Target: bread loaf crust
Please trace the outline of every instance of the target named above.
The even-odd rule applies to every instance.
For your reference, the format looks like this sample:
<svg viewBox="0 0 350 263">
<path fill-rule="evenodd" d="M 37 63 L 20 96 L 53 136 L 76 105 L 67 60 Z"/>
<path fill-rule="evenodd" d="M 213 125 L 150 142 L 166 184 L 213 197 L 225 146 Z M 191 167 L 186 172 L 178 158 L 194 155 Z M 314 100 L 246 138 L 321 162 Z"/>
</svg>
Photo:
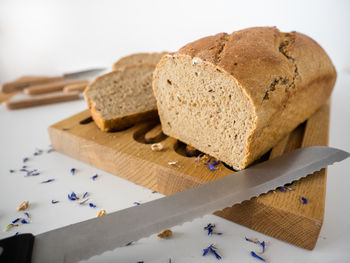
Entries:
<svg viewBox="0 0 350 263">
<path fill-rule="evenodd" d="M 283 33 L 274 27 L 256 27 L 234 32 L 230 34 L 222 33 L 197 40 L 183 47 L 172 56 L 187 57 L 193 60 L 198 59 L 210 64 L 237 81 L 251 100 L 254 114 L 254 127 L 248 139 L 245 158 L 238 164 L 228 163 L 239 170 L 244 168 L 265 153 L 287 134 L 310 116 L 322 105 L 326 102 L 330 95 L 336 80 L 336 71 L 330 59 L 323 49 L 311 38 L 303 34 L 295 32 Z M 156 81 L 158 72 L 170 55 L 162 58 L 155 72 L 153 86 L 157 99 L 158 86 Z M 161 109 L 158 104 L 162 124 L 168 120 L 162 120 Z M 183 141 L 191 145 L 191 141 Z"/>
<path fill-rule="evenodd" d="M 158 62 L 159 62 L 160 58 L 169 52 L 155 52 L 153 53 L 137 53 L 126 56 L 121 58 L 113 64 L 112 69 L 112 71 L 122 70 L 126 68 L 128 66 L 136 64 L 144 64 L 142 63 L 153 64 L 155 67 Z"/>
</svg>

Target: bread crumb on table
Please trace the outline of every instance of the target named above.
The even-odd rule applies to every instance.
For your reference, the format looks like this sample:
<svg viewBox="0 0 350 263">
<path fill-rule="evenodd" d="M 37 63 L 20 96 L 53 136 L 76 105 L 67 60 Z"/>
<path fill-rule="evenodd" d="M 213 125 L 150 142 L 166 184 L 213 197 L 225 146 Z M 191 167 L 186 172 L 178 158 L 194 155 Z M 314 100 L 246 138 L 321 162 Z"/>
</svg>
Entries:
<svg viewBox="0 0 350 263">
<path fill-rule="evenodd" d="M 172 236 L 172 231 L 169 229 L 165 229 L 167 230 L 164 230 L 157 235 L 159 238 L 168 238 Z"/>
</svg>

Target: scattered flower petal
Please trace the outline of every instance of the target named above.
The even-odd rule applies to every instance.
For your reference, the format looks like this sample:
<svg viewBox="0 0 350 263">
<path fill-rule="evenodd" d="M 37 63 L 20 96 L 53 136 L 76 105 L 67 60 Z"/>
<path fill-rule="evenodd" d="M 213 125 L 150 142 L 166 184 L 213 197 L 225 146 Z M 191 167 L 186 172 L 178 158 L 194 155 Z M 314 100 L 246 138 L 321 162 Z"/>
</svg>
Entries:
<svg viewBox="0 0 350 263">
<path fill-rule="evenodd" d="M 20 233 L 18 232 L 16 232 L 15 235 L 16 236 Z"/>
<path fill-rule="evenodd" d="M 54 204 L 59 203 L 59 201 L 55 200 L 51 200 L 51 203 Z"/>
<path fill-rule="evenodd" d="M 79 203 L 81 205 L 85 204 L 89 199 L 90 198 L 88 198 L 84 200 Z"/>
<path fill-rule="evenodd" d="M 21 218 L 17 218 L 11 222 L 13 223 L 11 224 L 14 224 L 18 222 Z"/>
<path fill-rule="evenodd" d="M 96 208 L 96 205 L 92 204 L 94 203 L 89 203 L 89 206 L 93 208 Z"/>
<path fill-rule="evenodd" d="M 266 260 L 258 255 L 253 251 L 251 251 L 251 256 L 260 260 L 261 261 L 266 262 Z"/>
<path fill-rule="evenodd" d="M 75 174 L 76 170 L 76 168 L 71 168 L 70 172 L 73 176 Z"/>
<path fill-rule="evenodd" d="M 52 148 L 51 149 L 50 147 L 47 151 L 47 153 L 51 153 L 52 152 L 56 150 Z"/>
<path fill-rule="evenodd" d="M 220 161 L 215 161 L 215 158 L 214 160 L 211 156 L 209 159 L 205 164 L 207 167 L 208 165 L 209 170 L 212 171 L 217 169 L 219 168 L 214 166 L 220 164 Z M 213 161 L 211 164 L 212 159 Z"/>
<path fill-rule="evenodd" d="M 91 177 L 91 178 L 93 181 L 96 180 L 99 175 L 97 174 Z"/>
<path fill-rule="evenodd" d="M 43 152 L 44 151 L 40 149 L 36 149 L 35 153 L 34 151 L 34 156 L 37 156 L 42 154 Z"/>
<path fill-rule="evenodd" d="M 285 193 L 286 193 L 286 191 L 285 187 L 278 187 L 277 189 Z"/>
<path fill-rule="evenodd" d="M 125 245 L 125 246 L 129 246 L 133 244 L 133 241 L 130 242 Z"/>
<path fill-rule="evenodd" d="M 23 213 L 25 214 L 27 218 L 31 218 L 28 212 Z"/>
<path fill-rule="evenodd" d="M 47 183 L 55 181 L 55 179 L 49 179 L 45 181 L 40 182 L 43 183 Z"/>
<path fill-rule="evenodd" d="M 133 204 L 137 205 L 141 205 L 141 203 L 139 202 L 134 202 Z"/>
<path fill-rule="evenodd" d="M 216 224 L 213 224 L 209 223 L 208 225 L 204 227 L 205 228 L 203 229 L 208 231 L 208 235 L 216 234 L 218 235 L 222 235 L 222 233 L 218 233 L 214 231 L 213 231 L 216 226 L 214 225 Z"/>
<path fill-rule="evenodd" d="M 204 249 L 203 248 L 203 252 L 202 256 L 206 256 L 209 252 L 212 253 L 219 261 L 221 258 L 221 257 L 216 251 L 217 248 L 212 244 L 210 246 Z"/>
<path fill-rule="evenodd" d="M 300 197 L 300 199 L 302 202 L 302 204 L 307 204 L 308 202 L 307 198 L 303 197 Z"/>
<path fill-rule="evenodd" d="M 23 219 L 21 221 L 22 224 L 28 224 L 29 222 L 27 220 Z"/>
<path fill-rule="evenodd" d="M 262 248 L 262 253 L 266 252 L 265 251 L 265 247 L 266 245 L 265 241 L 260 242 L 259 240 L 255 238 L 256 239 L 252 239 L 245 237 L 245 240 L 249 242 L 253 242 L 252 243 L 260 245 Z"/>
<path fill-rule="evenodd" d="M 83 194 L 83 198 L 82 196 L 83 199 L 87 197 L 89 194 L 90 193 L 86 192 Z"/>
<path fill-rule="evenodd" d="M 23 160 L 24 164 L 26 162 L 30 160 L 28 159 L 30 158 L 27 157 L 23 158 Z"/>
<path fill-rule="evenodd" d="M 79 199 L 75 193 L 73 192 L 70 194 L 68 194 L 68 199 L 72 201 L 75 201 Z"/>
<path fill-rule="evenodd" d="M 11 173 L 14 173 L 16 171 L 12 169 L 8 171 Z"/>
</svg>

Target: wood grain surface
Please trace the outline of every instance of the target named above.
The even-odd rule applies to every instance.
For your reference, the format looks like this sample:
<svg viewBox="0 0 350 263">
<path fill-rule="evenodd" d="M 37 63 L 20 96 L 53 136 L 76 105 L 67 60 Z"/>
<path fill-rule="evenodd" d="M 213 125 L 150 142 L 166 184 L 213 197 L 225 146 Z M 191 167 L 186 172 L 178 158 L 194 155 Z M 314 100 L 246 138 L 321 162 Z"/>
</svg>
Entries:
<svg viewBox="0 0 350 263">
<path fill-rule="evenodd" d="M 108 133 L 100 131 L 92 120 L 90 112 L 86 110 L 49 127 L 49 132 L 52 144 L 55 149 L 61 152 L 131 181 L 166 195 L 172 194 L 195 186 L 221 178 L 234 172 L 231 168 L 222 163 L 218 165 L 216 170 L 210 171 L 205 164 L 210 157 L 199 152 L 193 157 L 186 156 L 186 145 L 174 139 L 163 134 L 158 120 L 137 123 L 122 131 Z M 217 212 L 215 214 L 229 220 L 303 248 L 314 249 L 323 222 L 326 182 L 326 170 L 324 169 L 319 172 L 293 183 L 286 192 L 276 190 Z M 299 147 L 314 145 L 327 145 L 328 141 L 329 119 L 329 102 L 321 108 L 308 120 L 279 142 L 263 159 L 273 158 Z M 164 148 L 160 151 L 153 151 L 151 147 L 152 143 L 161 143 Z M 306 197 L 309 204 L 302 204 L 300 197 Z"/>
</svg>

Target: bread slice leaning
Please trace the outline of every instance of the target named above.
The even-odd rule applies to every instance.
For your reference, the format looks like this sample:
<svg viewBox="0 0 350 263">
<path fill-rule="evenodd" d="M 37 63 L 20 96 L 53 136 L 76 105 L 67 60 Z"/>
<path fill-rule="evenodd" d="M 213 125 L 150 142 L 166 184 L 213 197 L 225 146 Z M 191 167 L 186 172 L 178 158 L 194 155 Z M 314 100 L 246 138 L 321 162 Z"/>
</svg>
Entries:
<svg viewBox="0 0 350 263">
<path fill-rule="evenodd" d="M 176 53 L 164 56 L 158 64 L 154 73 L 153 85 L 163 132 L 223 161 L 237 170 L 241 170 L 265 153 L 287 134 L 308 118 L 322 105 L 328 100 L 336 79 L 336 71 L 328 55 L 316 42 L 306 35 L 296 32 L 284 33 L 273 27 L 257 27 L 234 32 L 230 34 L 222 33 L 200 39 L 185 46 Z"/>
<path fill-rule="evenodd" d="M 123 70 L 108 73 L 99 77 L 94 81 L 85 89 L 84 94 L 85 100 L 91 112 L 92 117 L 98 127 L 103 131 L 111 131 L 124 129 L 141 120 L 149 118 L 157 118 L 156 102 L 151 85 L 152 81 L 152 75 L 155 67 L 151 64 L 140 64 L 138 65 L 132 65 L 127 67 Z"/>
<path fill-rule="evenodd" d="M 154 66 L 158 63 L 162 56 L 163 56 L 168 53 L 166 52 L 156 52 L 152 53 L 138 53 L 127 56 L 121 58 L 116 62 L 114 64 L 112 69 L 113 71 L 120 70 L 121 70 L 126 67 L 132 65 L 146 63 L 153 64 Z"/>
</svg>

